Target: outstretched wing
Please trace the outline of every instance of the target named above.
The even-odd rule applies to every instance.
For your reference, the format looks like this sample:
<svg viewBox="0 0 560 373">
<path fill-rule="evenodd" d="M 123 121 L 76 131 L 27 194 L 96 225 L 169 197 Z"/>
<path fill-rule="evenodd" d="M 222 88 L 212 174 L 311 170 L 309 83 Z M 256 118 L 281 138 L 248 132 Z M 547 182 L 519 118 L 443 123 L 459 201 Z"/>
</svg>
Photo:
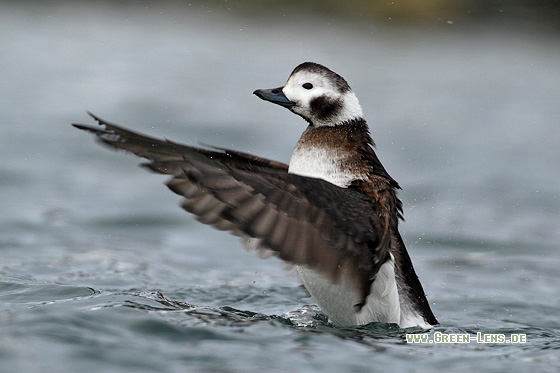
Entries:
<svg viewBox="0 0 560 373">
<path fill-rule="evenodd" d="M 240 169 L 251 169 L 255 167 L 261 167 L 287 171 L 289 166 L 281 162 L 270 160 L 245 153 L 223 148 L 213 147 L 214 150 L 183 145 L 166 140 L 162 140 L 146 136 L 126 129 L 122 127 L 104 120 L 89 112 L 88 112 L 103 128 L 96 127 L 80 124 L 73 124 L 74 127 L 94 133 L 100 141 L 113 147 L 131 152 L 137 155 L 154 161 L 161 160 L 182 160 L 186 156 L 200 154 L 207 158 L 219 161 L 223 164 L 230 167 Z"/>
<path fill-rule="evenodd" d="M 227 230 L 246 239 L 256 248 L 271 250 L 280 258 L 290 263 L 310 267 L 335 283 L 344 274 L 352 279 L 360 299 L 356 307 L 361 308 L 370 292 L 371 284 L 379 268 L 389 257 L 389 249 L 382 244 L 380 221 L 370 201 L 363 193 L 351 188 L 341 188 L 323 180 L 288 173 L 285 164 L 234 151 L 219 149 L 212 150 L 188 146 L 169 141 L 148 137 L 107 122 L 91 115 L 102 127 L 73 124 L 77 128 L 94 133 L 100 141 L 115 148 L 129 151 L 150 161 L 143 165 L 156 172 L 171 175 L 166 185 L 174 192 L 184 197 L 182 207 L 195 215 L 198 220 L 222 230 Z"/>
</svg>

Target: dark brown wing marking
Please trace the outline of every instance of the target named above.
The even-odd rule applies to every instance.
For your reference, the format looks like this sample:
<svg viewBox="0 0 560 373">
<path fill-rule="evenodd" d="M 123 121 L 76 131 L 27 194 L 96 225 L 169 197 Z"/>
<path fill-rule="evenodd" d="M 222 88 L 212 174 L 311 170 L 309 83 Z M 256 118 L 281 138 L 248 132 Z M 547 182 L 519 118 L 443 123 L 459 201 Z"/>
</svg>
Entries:
<svg viewBox="0 0 560 373">
<path fill-rule="evenodd" d="M 389 258 L 389 248 L 381 246 L 380 221 L 370 200 L 362 193 L 354 189 L 341 188 L 322 180 L 287 173 L 287 165 L 235 151 L 217 151 L 192 147 L 145 136 L 106 122 L 92 115 L 103 128 L 74 124 L 77 128 L 92 132 L 104 143 L 118 149 L 124 149 L 151 161 L 144 165 L 155 172 L 172 175 L 167 184 L 172 191 L 184 197 L 182 208 L 196 215 L 198 220 L 222 230 L 227 230 L 246 239 L 256 239 L 258 247 L 271 250 L 280 258 L 293 264 L 303 265 L 315 270 L 335 283 L 343 274 L 352 278 L 360 298 L 357 309 L 363 305 L 379 267 Z"/>
</svg>

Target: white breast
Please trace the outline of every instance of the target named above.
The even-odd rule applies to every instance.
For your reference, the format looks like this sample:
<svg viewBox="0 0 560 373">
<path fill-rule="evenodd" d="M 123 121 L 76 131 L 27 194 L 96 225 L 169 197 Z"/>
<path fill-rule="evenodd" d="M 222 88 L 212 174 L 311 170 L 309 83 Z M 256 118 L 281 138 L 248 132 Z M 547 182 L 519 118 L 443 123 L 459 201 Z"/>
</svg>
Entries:
<svg viewBox="0 0 560 373">
<path fill-rule="evenodd" d="M 329 149 L 322 147 L 311 146 L 309 147 L 297 147 L 292 155 L 289 166 L 289 173 L 316 178 L 320 178 L 341 187 L 346 187 L 359 176 L 346 171 L 340 166 L 343 162 L 343 155 L 335 149 Z"/>
</svg>

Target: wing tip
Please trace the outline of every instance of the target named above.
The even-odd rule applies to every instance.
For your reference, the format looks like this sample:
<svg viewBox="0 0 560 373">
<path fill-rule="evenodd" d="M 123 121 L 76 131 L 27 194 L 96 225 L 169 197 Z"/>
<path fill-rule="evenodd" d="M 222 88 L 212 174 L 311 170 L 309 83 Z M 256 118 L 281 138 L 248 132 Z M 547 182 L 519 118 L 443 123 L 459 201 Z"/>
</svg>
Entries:
<svg viewBox="0 0 560 373">
<path fill-rule="evenodd" d="M 91 125 L 87 125 L 78 123 L 71 123 L 72 126 L 78 129 L 88 132 L 98 135 L 104 132 L 104 130 L 100 128 L 89 126 Z"/>
<path fill-rule="evenodd" d="M 99 117 L 92 113 L 92 112 L 88 110 L 85 112 L 100 124 L 104 123 L 104 121 Z"/>
<path fill-rule="evenodd" d="M 91 132 L 95 132 L 99 131 L 99 129 L 88 125 L 77 123 L 71 123 L 72 126 L 81 130 L 83 130 Z M 109 124 L 109 123 L 103 120 L 102 119 L 91 112 L 90 111 L 86 111 L 86 113 L 90 116 L 101 126 Z"/>
</svg>

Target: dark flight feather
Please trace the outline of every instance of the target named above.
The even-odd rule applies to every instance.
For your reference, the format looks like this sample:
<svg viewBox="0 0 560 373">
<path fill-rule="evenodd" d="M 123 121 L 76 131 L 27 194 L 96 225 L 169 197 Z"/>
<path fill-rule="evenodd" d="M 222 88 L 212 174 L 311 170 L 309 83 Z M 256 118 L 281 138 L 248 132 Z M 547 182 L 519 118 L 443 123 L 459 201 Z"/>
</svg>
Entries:
<svg viewBox="0 0 560 373">
<path fill-rule="evenodd" d="M 371 212 L 375 210 L 371 200 L 357 188 L 341 188 L 323 180 L 287 173 L 288 166 L 282 163 L 231 150 L 217 148 L 209 149 L 194 147 L 142 135 L 105 121 L 91 114 L 101 127 L 73 124 L 77 128 L 93 133 L 101 142 L 114 148 L 129 151 L 150 161 L 143 165 L 156 172 L 171 175 L 166 185 L 174 192 L 184 197 L 182 207 L 196 216 L 198 220 L 222 230 L 227 230 L 248 240 L 257 240 L 257 248 L 271 250 L 280 258 L 290 263 L 310 267 L 335 283 L 345 274 L 353 279 L 359 301 L 356 307 L 359 311 L 369 293 L 372 283 L 381 265 L 390 258 L 389 248 L 380 236 L 381 226 L 380 218 Z"/>
</svg>

